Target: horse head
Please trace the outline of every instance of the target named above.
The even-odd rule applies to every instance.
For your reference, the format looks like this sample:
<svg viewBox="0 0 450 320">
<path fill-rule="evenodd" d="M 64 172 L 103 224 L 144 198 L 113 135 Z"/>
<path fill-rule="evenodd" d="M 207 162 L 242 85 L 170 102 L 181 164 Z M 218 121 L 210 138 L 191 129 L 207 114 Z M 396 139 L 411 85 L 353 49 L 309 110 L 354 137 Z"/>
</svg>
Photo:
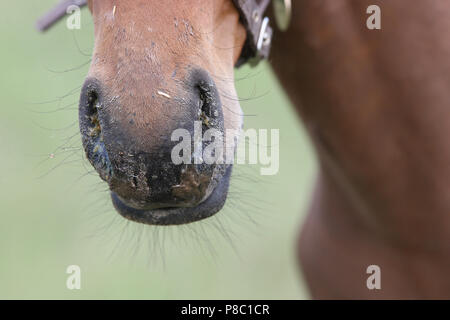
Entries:
<svg viewBox="0 0 450 320">
<path fill-rule="evenodd" d="M 113 203 L 118 212 L 129 219 L 148 224 L 178 224 L 191 222 L 210 216 L 220 210 L 225 203 L 231 171 L 231 165 L 214 163 L 210 164 L 201 163 L 175 164 L 171 157 L 173 147 L 179 141 L 172 141 L 172 133 L 178 129 L 184 129 L 193 136 L 196 123 L 201 123 L 203 130 L 213 128 L 222 133 L 227 129 L 239 130 L 242 125 L 242 114 L 234 86 L 234 67 L 239 57 L 246 38 L 246 31 L 239 19 L 239 13 L 230 0 L 199 1 L 100 1 L 90 0 L 88 4 L 93 17 L 95 32 L 95 45 L 91 65 L 82 90 L 79 107 L 79 119 L 83 145 L 88 159 L 99 174 L 109 184 Z M 231 139 L 225 149 L 235 149 L 237 139 Z M 193 154 L 193 158 L 202 156 Z"/>
</svg>

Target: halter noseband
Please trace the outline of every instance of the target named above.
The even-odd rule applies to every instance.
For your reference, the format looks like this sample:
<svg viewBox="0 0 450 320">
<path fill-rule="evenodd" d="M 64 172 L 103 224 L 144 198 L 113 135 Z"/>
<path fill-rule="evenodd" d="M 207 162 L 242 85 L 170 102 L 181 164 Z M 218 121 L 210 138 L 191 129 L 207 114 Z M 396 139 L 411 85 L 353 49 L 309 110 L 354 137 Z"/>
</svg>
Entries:
<svg viewBox="0 0 450 320">
<path fill-rule="evenodd" d="M 266 10 L 271 1 L 273 1 L 275 19 L 280 30 L 286 30 L 289 25 L 291 14 L 291 0 L 232 0 L 239 12 L 241 20 L 247 31 L 247 38 L 236 66 L 249 62 L 253 65 L 257 64 L 260 60 L 268 58 L 270 50 L 273 32 L 269 22 L 269 18 L 264 16 Z M 47 30 L 66 15 L 67 8 L 73 5 L 80 7 L 87 5 L 87 0 L 61 0 L 57 5 L 41 18 L 37 22 L 36 26 L 38 30 L 43 31 Z"/>
</svg>

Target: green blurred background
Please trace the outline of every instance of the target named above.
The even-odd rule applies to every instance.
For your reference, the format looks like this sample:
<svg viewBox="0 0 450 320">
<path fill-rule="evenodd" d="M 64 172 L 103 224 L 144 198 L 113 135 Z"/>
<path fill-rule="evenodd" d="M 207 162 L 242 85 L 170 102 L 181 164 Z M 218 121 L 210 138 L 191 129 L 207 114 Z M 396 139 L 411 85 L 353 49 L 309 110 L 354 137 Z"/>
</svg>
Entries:
<svg viewBox="0 0 450 320">
<path fill-rule="evenodd" d="M 246 117 L 246 128 L 280 128 L 280 170 L 276 176 L 260 176 L 258 166 L 236 166 L 227 205 L 219 214 L 202 222 L 178 227 L 150 227 L 125 221 L 112 208 L 106 188 L 83 157 L 77 122 L 77 103 L 80 89 L 89 66 L 89 57 L 93 44 L 93 25 L 87 10 L 82 10 L 82 30 L 69 31 L 62 22 L 45 35 L 34 30 L 34 21 L 56 2 L 51 0 L 31 1 L 20 0 L 12 1 L 1 0 L 0 37 L 1 41 L 0 64 L 0 89 L 2 106 L 0 110 L 0 213 L 0 298 L 37 299 L 295 299 L 309 298 L 296 262 L 295 240 L 308 204 L 316 169 L 312 150 L 297 117 L 266 63 L 255 69 L 244 67 L 236 72 L 237 86 L 244 112 L 253 116 Z M 73 264 L 81 266 L 81 290 L 67 290 L 66 285 L 66 268 Z"/>
</svg>

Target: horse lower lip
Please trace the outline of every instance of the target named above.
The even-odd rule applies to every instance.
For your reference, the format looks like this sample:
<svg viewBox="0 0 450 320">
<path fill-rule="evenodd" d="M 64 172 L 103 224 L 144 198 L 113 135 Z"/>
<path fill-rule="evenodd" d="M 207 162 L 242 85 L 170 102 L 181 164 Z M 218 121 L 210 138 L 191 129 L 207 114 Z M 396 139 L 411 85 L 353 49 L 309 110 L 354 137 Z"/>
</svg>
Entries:
<svg viewBox="0 0 450 320">
<path fill-rule="evenodd" d="M 125 206 L 131 209 L 140 210 L 148 210 L 146 211 L 153 210 L 160 210 L 158 209 L 165 210 L 187 207 L 193 207 L 182 204 L 178 205 L 161 204 L 161 203 L 154 204 L 156 203 L 140 204 L 136 205 L 131 203 L 130 202 L 125 200 L 116 193 L 112 191 L 112 193 L 117 199 L 119 201 Z"/>
<path fill-rule="evenodd" d="M 173 225 L 186 224 L 207 218 L 218 212 L 223 206 L 225 202 L 228 190 L 230 177 L 231 177 L 232 166 L 229 166 L 225 174 L 219 183 L 207 199 L 195 207 L 168 207 L 164 208 L 147 210 L 143 209 L 137 209 L 129 206 L 125 203 L 113 192 L 111 192 L 111 196 L 113 204 L 118 213 L 127 219 L 140 223 L 152 225 Z"/>
</svg>

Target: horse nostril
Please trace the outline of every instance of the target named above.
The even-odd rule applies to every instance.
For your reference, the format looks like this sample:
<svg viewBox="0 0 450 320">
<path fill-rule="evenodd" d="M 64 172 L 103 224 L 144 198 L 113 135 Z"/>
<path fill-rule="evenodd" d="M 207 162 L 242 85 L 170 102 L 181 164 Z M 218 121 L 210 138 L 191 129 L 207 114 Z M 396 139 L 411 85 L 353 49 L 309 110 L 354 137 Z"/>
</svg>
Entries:
<svg viewBox="0 0 450 320">
<path fill-rule="evenodd" d="M 200 96 L 199 108 L 198 113 L 199 111 L 199 119 L 202 123 L 202 128 L 204 131 L 212 127 L 216 127 L 218 117 L 220 115 L 218 107 L 217 102 L 213 93 L 212 83 L 211 85 L 204 81 L 202 81 L 198 84 L 199 98 Z"/>
<path fill-rule="evenodd" d="M 96 138 L 100 136 L 101 132 L 101 128 L 99 116 L 98 111 L 99 107 L 98 100 L 98 96 L 96 92 L 95 91 L 91 91 L 87 93 L 88 95 L 88 103 L 86 112 L 86 116 L 89 118 L 90 124 L 90 131 L 89 135 L 93 138 Z"/>
<path fill-rule="evenodd" d="M 112 177 L 112 169 L 110 161 L 103 138 L 102 126 L 104 115 L 100 113 L 101 105 L 100 83 L 93 79 L 88 79 L 83 87 L 80 100 L 79 115 L 81 135 L 83 144 L 87 158 L 98 172 L 102 178 L 107 181 Z"/>
</svg>

